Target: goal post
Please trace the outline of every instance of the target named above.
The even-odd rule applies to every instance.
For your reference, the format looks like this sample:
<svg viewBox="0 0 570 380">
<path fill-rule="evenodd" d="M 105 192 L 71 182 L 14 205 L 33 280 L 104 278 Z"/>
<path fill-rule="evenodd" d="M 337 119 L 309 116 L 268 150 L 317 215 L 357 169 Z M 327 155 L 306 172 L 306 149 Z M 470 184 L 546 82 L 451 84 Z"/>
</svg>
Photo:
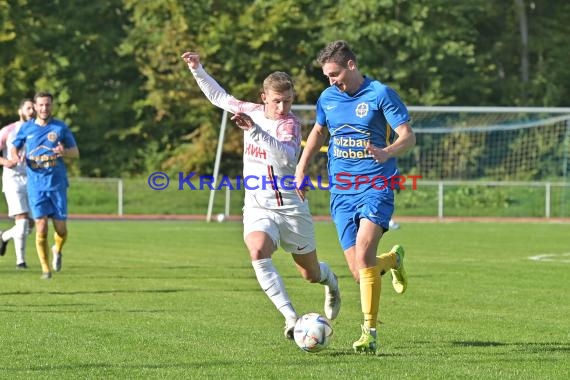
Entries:
<svg viewBox="0 0 570 380">
<path fill-rule="evenodd" d="M 222 155 L 224 139 L 225 139 L 225 133 L 228 117 L 228 112 L 224 109 L 220 126 L 220 134 L 218 140 L 214 169 L 213 176 L 214 180 L 214 184 L 210 192 L 206 220 L 209 223 L 212 219 L 212 214 L 214 202 L 215 195 L 219 173 L 219 169 Z M 226 200 L 225 213 L 229 213 L 229 195 Z"/>
</svg>

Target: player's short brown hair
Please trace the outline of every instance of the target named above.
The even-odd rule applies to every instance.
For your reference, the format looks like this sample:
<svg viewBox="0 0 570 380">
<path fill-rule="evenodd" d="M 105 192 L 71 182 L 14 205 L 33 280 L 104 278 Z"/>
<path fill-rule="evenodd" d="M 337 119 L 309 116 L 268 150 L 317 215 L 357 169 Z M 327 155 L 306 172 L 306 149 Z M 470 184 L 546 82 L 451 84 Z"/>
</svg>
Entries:
<svg viewBox="0 0 570 380">
<path fill-rule="evenodd" d="M 281 93 L 291 90 L 295 91 L 294 90 L 294 84 L 292 79 L 290 75 L 284 72 L 277 71 L 267 76 L 263 82 L 263 91 L 266 92 L 270 90 Z"/>
<path fill-rule="evenodd" d="M 49 97 L 52 102 L 53 100 L 53 96 L 50 92 L 46 91 L 40 91 L 36 93 L 34 97 L 34 103 L 36 102 L 38 98 Z"/>
<path fill-rule="evenodd" d="M 347 42 L 343 40 L 338 40 L 328 44 L 326 47 L 321 50 L 317 56 L 317 60 L 318 64 L 322 66 L 327 63 L 332 62 L 346 68 L 349 60 L 356 62 L 356 56 L 349 46 Z"/>
</svg>

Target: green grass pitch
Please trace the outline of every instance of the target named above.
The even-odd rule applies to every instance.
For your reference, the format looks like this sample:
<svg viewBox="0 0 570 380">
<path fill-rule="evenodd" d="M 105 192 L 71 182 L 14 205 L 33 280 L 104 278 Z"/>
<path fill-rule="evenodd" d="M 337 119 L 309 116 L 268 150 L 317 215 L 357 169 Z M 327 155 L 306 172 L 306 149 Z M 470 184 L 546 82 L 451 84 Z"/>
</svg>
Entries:
<svg viewBox="0 0 570 380">
<path fill-rule="evenodd" d="M 28 271 L 16 271 L 12 242 L 0 263 L 0 379 L 104 379 L 108 378 L 141 379 L 437 379 L 475 378 L 488 379 L 568 379 L 570 363 L 570 226 L 566 224 L 480 223 L 407 223 L 399 230 L 388 233 L 381 241 L 382 252 L 398 242 L 406 248 L 406 265 L 410 283 L 405 295 L 394 294 L 389 279 L 384 277 L 380 316 L 379 351 L 377 356 L 353 354 L 351 344 L 359 337 L 360 305 L 358 288 L 350 277 L 331 223 L 316 223 L 320 259 L 328 261 L 339 276 L 344 307 L 334 324 L 334 338 L 329 348 L 318 354 L 304 353 L 282 335 L 283 320 L 259 288 L 242 241 L 240 223 L 217 223 L 166 221 L 69 221 L 70 238 L 64 250 L 63 270 L 48 281 L 42 281 L 32 236 L 28 241 Z M 322 311 L 323 287 L 304 282 L 296 272 L 289 256 L 280 250 L 273 256 L 298 312 Z M 546 261 L 532 261 L 528 257 L 556 253 Z"/>
</svg>

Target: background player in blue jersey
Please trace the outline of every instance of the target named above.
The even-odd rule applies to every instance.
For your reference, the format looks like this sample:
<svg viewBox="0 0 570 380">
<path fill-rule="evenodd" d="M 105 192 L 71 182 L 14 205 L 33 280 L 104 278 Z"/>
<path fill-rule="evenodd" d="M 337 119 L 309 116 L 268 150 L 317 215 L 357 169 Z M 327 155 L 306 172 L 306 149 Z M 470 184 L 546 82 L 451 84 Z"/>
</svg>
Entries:
<svg viewBox="0 0 570 380">
<path fill-rule="evenodd" d="M 346 260 L 355 280 L 360 284 L 361 305 L 364 316 L 361 338 L 353 344 L 354 351 L 376 353 L 376 333 L 381 285 L 381 275 L 388 271 L 392 272 L 394 290 L 403 294 L 408 284 L 403 265 L 404 251 L 398 244 L 388 253 L 376 257 L 380 238 L 389 228 L 389 222 L 394 210 L 394 189 L 398 186 L 392 180 L 400 178 L 395 158 L 415 145 L 415 139 L 407 109 L 394 90 L 380 82 L 362 75 L 357 66 L 356 56 L 345 41 L 335 41 L 326 46 L 318 55 L 317 60 L 331 85 L 323 91 L 317 102 L 316 123 L 311 131 L 296 170 L 296 183 L 299 187 L 304 183 L 309 161 L 317 153 L 329 134 L 328 163 L 331 196 L 330 203 L 331 213 Z M 304 190 L 299 188 L 298 194 L 304 199 Z"/>
<path fill-rule="evenodd" d="M 74 136 L 66 124 L 62 121 L 52 118 L 52 111 L 53 95 L 48 92 L 38 92 L 34 98 L 34 108 L 38 117 L 31 119 L 22 125 L 13 142 L 12 154 L 13 160 L 22 160 L 20 153 L 24 147 L 28 181 L 27 185 L 30 208 L 36 227 L 36 247 L 42 268 L 42 279 L 49 279 L 52 275 L 49 265 L 48 254 L 48 218 L 53 219 L 54 233 L 54 244 L 52 248 L 53 259 L 52 266 L 54 271 L 60 271 L 62 266 L 62 249 L 67 237 L 67 187 L 69 186 L 64 158 L 77 158 L 80 154 Z"/>
</svg>

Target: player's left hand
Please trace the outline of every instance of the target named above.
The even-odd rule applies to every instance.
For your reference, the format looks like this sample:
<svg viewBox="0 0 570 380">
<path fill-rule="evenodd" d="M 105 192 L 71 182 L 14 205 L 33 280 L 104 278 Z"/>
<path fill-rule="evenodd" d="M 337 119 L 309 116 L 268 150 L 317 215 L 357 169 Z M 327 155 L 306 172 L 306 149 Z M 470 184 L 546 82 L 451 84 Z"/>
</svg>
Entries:
<svg viewBox="0 0 570 380">
<path fill-rule="evenodd" d="M 366 149 L 367 151 L 373 158 L 377 163 L 383 163 L 387 161 L 387 160 L 391 158 L 391 155 L 383 149 L 375 146 L 369 142 L 368 143 Z"/>
<path fill-rule="evenodd" d="M 249 115 L 242 113 L 238 113 L 233 116 L 232 116 L 231 120 L 235 122 L 238 127 L 246 131 L 247 131 L 254 127 L 255 124 L 253 120 Z"/>
<path fill-rule="evenodd" d="M 58 158 L 59 157 L 63 157 L 64 155 L 65 148 L 61 142 L 58 142 L 58 145 L 54 148 L 52 150 Z"/>
</svg>

